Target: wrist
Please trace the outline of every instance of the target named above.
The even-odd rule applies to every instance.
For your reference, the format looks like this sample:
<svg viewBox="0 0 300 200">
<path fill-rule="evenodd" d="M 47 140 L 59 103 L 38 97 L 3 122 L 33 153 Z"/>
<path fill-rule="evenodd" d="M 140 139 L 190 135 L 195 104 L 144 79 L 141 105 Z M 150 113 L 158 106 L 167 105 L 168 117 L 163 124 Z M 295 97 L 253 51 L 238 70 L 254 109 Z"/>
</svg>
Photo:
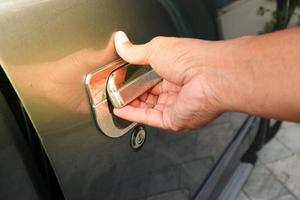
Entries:
<svg viewBox="0 0 300 200">
<path fill-rule="evenodd" d="M 246 93 L 249 91 L 244 91 L 248 88 L 244 86 L 250 84 L 244 81 L 244 77 L 249 72 L 245 71 L 247 68 L 247 60 L 248 56 L 249 46 L 254 37 L 250 36 L 235 39 L 222 41 L 212 42 L 212 46 L 207 53 L 206 61 L 204 69 L 206 75 L 209 83 L 219 104 L 220 109 L 225 112 L 244 112 L 243 108 L 247 102 Z"/>
</svg>

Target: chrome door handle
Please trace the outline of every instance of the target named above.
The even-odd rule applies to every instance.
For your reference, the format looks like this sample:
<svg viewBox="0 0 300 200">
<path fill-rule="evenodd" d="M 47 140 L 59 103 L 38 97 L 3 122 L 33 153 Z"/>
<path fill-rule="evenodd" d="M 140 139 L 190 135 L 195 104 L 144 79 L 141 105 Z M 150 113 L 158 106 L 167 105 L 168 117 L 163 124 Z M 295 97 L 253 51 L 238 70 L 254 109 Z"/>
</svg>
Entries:
<svg viewBox="0 0 300 200">
<path fill-rule="evenodd" d="M 128 64 L 117 69 L 112 72 L 108 78 L 107 85 L 107 92 L 110 100 L 112 104 L 115 108 L 120 108 L 126 105 L 144 93 L 148 90 L 153 87 L 162 80 L 160 76 L 149 66 L 150 70 L 134 78 L 128 77 L 129 80 L 126 80 L 127 69 L 131 66 Z M 145 67 L 144 65 L 140 67 Z"/>
<path fill-rule="evenodd" d="M 124 106 L 135 98 L 142 94 L 148 89 L 152 87 L 161 80 L 149 66 L 138 66 L 129 64 L 120 59 L 101 67 L 98 69 L 87 74 L 85 81 L 85 84 L 93 116 L 98 127 L 102 133 L 110 137 L 115 138 L 120 137 L 133 128 L 137 124 L 131 122 L 125 121 L 113 115 L 110 102 L 116 107 Z"/>
</svg>

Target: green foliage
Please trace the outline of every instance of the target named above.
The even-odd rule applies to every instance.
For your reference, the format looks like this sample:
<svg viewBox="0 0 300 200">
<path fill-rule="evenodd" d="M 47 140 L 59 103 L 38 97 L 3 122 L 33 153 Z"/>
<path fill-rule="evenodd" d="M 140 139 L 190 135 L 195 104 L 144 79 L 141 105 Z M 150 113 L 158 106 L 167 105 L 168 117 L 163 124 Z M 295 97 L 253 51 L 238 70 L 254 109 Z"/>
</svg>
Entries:
<svg viewBox="0 0 300 200">
<path fill-rule="evenodd" d="M 263 16 L 267 13 L 271 13 L 272 17 L 270 21 L 266 22 L 263 29 L 260 33 L 266 33 L 285 28 L 288 24 L 292 16 L 297 16 L 298 22 L 297 24 L 300 25 L 300 15 L 296 13 L 295 12 L 296 8 L 300 6 L 300 0 L 277 0 L 277 9 L 272 11 L 269 9 L 262 6 L 259 7 L 257 11 L 257 15 L 259 16 Z"/>
<path fill-rule="evenodd" d="M 270 12 L 270 9 L 268 9 L 262 6 L 260 6 L 257 11 L 257 15 L 261 16 L 265 16 L 263 15 L 267 12 Z"/>
<path fill-rule="evenodd" d="M 257 11 L 257 15 L 262 16 L 263 16 L 265 12 L 265 8 L 262 6 L 260 6 Z"/>
</svg>

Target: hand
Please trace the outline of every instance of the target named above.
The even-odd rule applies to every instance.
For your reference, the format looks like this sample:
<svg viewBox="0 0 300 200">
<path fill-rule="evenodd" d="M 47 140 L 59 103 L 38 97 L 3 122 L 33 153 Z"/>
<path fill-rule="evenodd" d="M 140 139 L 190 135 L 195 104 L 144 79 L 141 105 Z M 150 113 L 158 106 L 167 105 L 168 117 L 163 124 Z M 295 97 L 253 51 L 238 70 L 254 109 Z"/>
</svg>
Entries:
<svg viewBox="0 0 300 200">
<path fill-rule="evenodd" d="M 203 126 L 217 117 L 225 110 L 217 93 L 217 90 L 213 82 L 218 79 L 217 75 L 210 73 L 209 66 L 205 66 L 205 62 L 209 57 L 208 52 L 213 52 L 216 47 L 212 42 L 193 39 L 166 37 L 156 37 L 146 44 L 140 45 L 133 45 L 128 39 L 124 32 L 119 31 L 115 35 L 115 46 L 118 54 L 125 60 L 130 63 L 137 64 L 150 64 L 153 69 L 163 78 L 163 81 L 125 107 L 118 109 L 114 109 L 114 113 L 118 116 L 125 119 L 164 129 L 168 129 L 176 131 L 183 130 L 187 130 Z"/>
</svg>

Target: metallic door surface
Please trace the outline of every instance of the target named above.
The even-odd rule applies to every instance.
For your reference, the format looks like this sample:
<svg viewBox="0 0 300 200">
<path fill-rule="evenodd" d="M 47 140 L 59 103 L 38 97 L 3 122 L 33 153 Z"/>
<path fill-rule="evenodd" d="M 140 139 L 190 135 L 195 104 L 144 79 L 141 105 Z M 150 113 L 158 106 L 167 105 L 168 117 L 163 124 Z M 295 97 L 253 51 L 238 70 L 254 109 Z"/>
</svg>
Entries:
<svg viewBox="0 0 300 200">
<path fill-rule="evenodd" d="M 171 199 L 176 195 L 188 199 L 192 196 L 208 174 L 245 118 L 246 115 L 226 113 L 208 127 L 186 133 L 173 133 L 147 127 L 148 137 L 146 143 L 140 151 L 133 151 L 130 146 L 130 132 L 117 139 L 108 138 L 97 129 L 89 108 L 88 100 L 84 86 L 84 78 L 87 73 L 118 58 L 114 49 L 111 37 L 113 32 L 119 30 L 124 30 L 134 42 L 145 42 L 157 35 L 176 35 L 179 26 L 173 24 L 171 12 L 174 8 L 167 10 L 165 2 L 173 1 L 135 0 L 36 0 L 1 0 L 0 5 L 0 62 L 12 82 L 30 117 L 55 171 L 66 199 L 144 199 L 148 197 L 155 199 L 160 195 L 166 195 Z M 205 13 L 199 13 L 199 18 L 208 17 Z M 191 10 L 200 8 L 190 6 Z M 174 10 L 178 12 L 182 9 Z"/>
</svg>

